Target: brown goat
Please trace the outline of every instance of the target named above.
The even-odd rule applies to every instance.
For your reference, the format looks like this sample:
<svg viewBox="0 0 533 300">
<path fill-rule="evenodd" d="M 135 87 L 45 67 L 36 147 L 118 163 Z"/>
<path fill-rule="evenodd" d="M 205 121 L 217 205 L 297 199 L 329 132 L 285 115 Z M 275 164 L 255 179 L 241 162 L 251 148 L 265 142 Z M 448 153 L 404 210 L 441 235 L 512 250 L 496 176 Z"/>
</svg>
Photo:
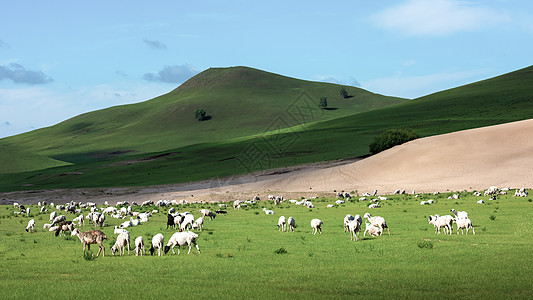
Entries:
<svg viewBox="0 0 533 300">
<path fill-rule="evenodd" d="M 55 235 L 57 238 L 62 232 L 64 236 L 66 231 L 70 231 L 72 232 L 74 228 L 74 225 L 72 221 L 67 221 L 65 222 L 61 222 L 63 223 L 59 224 L 58 228 L 55 233 Z"/>
<path fill-rule="evenodd" d="M 86 248 L 90 251 L 90 245 L 93 244 L 98 244 L 99 246 L 99 250 L 96 256 L 97 258 L 102 250 L 103 251 L 103 255 L 105 258 L 105 248 L 103 245 L 103 241 L 108 238 L 107 237 L 101 230 L 94 230 L 82 232 L 77 228 L 72 231 L 71 235 L 77 235 L 83 245 L 84 245 L 83 250 L 83 254 L 85 254 Z"/>
</svg>

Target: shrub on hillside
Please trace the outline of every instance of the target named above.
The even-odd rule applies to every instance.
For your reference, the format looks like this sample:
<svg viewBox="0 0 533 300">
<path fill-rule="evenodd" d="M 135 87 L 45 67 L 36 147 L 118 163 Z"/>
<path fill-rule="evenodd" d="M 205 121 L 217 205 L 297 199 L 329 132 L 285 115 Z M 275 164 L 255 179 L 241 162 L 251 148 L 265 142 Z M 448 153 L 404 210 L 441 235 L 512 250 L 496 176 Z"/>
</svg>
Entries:
<svg viewBox="0 0 533 300">
<path fill-rule="evenodd" d="M 382 134 L 376 137 L 373 143 L 371 143 L 369 147 L 372 154 L 375 154 L 385 150 L 412 140 L 419 138 L 419 135 L 414 131 L 410 129 L 393 129 L 382 132 Z"/>
</svg>

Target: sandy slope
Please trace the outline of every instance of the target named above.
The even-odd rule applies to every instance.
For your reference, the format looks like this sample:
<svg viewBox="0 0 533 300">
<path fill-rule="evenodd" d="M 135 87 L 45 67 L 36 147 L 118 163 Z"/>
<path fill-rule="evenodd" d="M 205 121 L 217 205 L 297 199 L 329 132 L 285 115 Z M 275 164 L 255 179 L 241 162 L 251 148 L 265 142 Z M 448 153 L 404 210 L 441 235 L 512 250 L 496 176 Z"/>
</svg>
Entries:
<svg viewBox="0 0 533 300">
<path fill-rule="evenodd" d="M 106 200 L 111 202 L 127 200 L 140 202 L 150 199 L 154 200 L 227 201 L 238 199 L 249 199 L 253 195 L 265 196 L 272 193 L 281 193 L 287 196 L 305 196 L 330 194 L 335 190 L 370 192 L 377 189 L 380 194 L 392 193 L 396 189 L 414 190 L 418 192 L 477 190 L 485 189 L 493 185 L 501 187 L 533 187 L 533 119 L 511 123 L 463 131 L 420 139 L 393 148 L 363 160 L 341 165 L 312 165 L 301 168 L 292 168 L 288 173 L 278 172 L 268 175 L 253 174 L 224 180 L 212 180 L 188 184 L 142 188 L 92 189 L 77 190 L 11 193 L 0 195 L 3 203 L 15 201 L 26 203 L 39 201 L 44 199 L 58 203 L 76 198 L 101 203 Z"/>
</svg>

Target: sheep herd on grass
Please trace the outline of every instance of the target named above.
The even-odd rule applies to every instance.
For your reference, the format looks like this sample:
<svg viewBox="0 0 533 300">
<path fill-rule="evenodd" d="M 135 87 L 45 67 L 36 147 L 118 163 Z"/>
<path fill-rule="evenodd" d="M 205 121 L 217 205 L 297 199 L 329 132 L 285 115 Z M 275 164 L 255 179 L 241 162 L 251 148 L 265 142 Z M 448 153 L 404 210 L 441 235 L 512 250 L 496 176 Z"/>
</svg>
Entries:
<svg viewBox="0 0 533 300">
<path fill-rule="evenodd" d="M 151 201 L 145 201 L 140 206 L 135 203 L 120 202 L 110 207 L 108 203 L 99 209 L 94 202 L 82 203 L 70 202 L 63 205 L 55 205 L 51 203 L 49 207 L 56 210 L 49 214 L 49 223 L 44 223 L 43 228 L 55 233 L 55 236 L 66 236 L 66 232 L 70 232 L 70 236 L 77 236 L 83 245 L 83 254 L 93 244 L 98 244 L 99 248 L 97 256 L 101 253 L 105 256 L 104 240 L 108 239 L 107 235 L 101 230 L 94 230 L 82 231 L 81 227 L 85 226 L 85 220 L 89 220 L 95 228 L 102 228 L 106 226 L 106 217 L 120 219 L 129 219 L 114 227 L 113 233 L 117 235 L 115 243 L 109 248 L 114 256 L 117 251 L 120 256 L 130 254 L 130 229 L 149 221 L 152 216 L 168 206 L 177 205 L 176 201 L 171 202 L 160 200 L 155 204 Z M 152 255 L 165 255 L 171 250 L 175 254 L 174 248 L 178 245 L 178 256 L 181 246 L 188 246 L 190 254 L 193 245 L 201 253 L 197 243 L 199 235 L 191 230 L 202 231 L 206 218 L 213 222 L 219 214 L 227 214 L 227 204 L 221 203 L 217 206 L 222 209 L 214 211 L 203 208 L 198 211 L 200 215 L 197 219 L 189 212 L 177 212 L 175 207 L 169 207 L 167 217 L 167 230 L 177 230 L 171 236 L 166 244 L 163 233 L 159 233 L 152 237 L 149 250 Z M 359 241 L 363 223 L 365 219 L 363 236 L 381 236 L 385 229 L 391 235 L 389 227 L 384 217 L 374 216 L 367 212 L 363 216 L 347 214 L 344 218 L 343 223 L 344 232 L 350 233 L 350 241 Z M 456 232 L 476 234 L 474 228 L 467 212 L 451 209 L 452 215 L 441 215 L 435 214 L 428 217 L 429 224 L 434 226 L 435 234 L 441 233 L 451 235 L 453 231 L 453 223 L 456 223 Z M 309 208 L 315 207 L 311 200 L 316 198 L 297 200 L 287 200 L 282 196 L 269 195 L 268 199 L 277 206 L 284 202 Z M 296 227 L 296 219 L 292 216 L 279 216 L 278 221 L 278 231 L 285 232 L 294 232 Z M 366 193 L 358 201 L 366 201 L 368 197 L 378 197 L 372 199 L 369 208 L 379 208 L 379 201 L 387 201 L 386 197 L 377 195 L 377 189 L 372 193 Z M 134 239 L 133 251 L 136 256 L 142 256 L 146 254 L 144 239 L 141 235 Z M 482 195 L 492 197 L 488 200 L 494 200 L 497 196 L 507 194 L 509 188 L 490 187 Z M 234 210 L 256 205 L 261 199 L 256 195 L 252 200 L 244 201 L 237 200 L 233 202 Z M 314 217 L 310 222 L 311 231 L 313 235 L 322 234 L 323 220 Z M 344 204 L 354 198 L 348 193 L 336 193 L 337 199 L 335 205 L 329 204 L 325 207 L 334 207 Z M 515 197 L 525 197 L 529 193 L 523 188 L 515 189 Z M 36 220 L 30 219 L 27 224 L 26 232 L 34 232 Z M 16 214 L 27 213 L 31 210 L 15 202 L 14 207 L 20 211 Z M 46 203 L 39 203 L 41 214 L 48 211 Z M 263 211 L 268 215 L 276 214 L 274 210 L 264 207 Z M 435 204 L 435 200 L 430 199 L 419 204 L 423 205 Z M 459 199 L 459 194 L 454 194 L 448 199 Z M 406 194 L 404 190 L 399 190 L 394 193 L 400 195 Z M 66 218 L 71 214 L 77 216 L 70 221 Z M 149 209 L 149 205 L 155 205 L 159 209 Z M 480 192 L 475 192 L 474 196 L 482 197 Z M 83 209 L 88 210 L 88 214 L 84 216 Z"/>
</svg>

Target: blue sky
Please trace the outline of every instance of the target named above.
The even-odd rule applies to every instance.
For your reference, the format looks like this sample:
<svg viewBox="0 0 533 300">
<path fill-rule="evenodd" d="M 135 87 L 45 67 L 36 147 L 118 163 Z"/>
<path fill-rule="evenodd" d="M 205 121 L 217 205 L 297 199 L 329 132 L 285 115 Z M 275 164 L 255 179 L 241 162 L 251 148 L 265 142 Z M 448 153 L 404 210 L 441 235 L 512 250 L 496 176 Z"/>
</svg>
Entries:
<svg viewBox="0 0 533 300">
<path fill-rule="evenodd" d="M 0 24 L 0 138 L 55 124 L 82 113 L 117 105 L 144 101 L 171 91 L 192 76 L 210 67 L 247 66 L 301 79 L 333 82 L 357 86 L 381 94 L 413 98 L 513 71 L 533 64 L 531 52 L 533 40 L 533 1 L 505 0 L 461 1 L 457 0 L 305 1 L 143 1 L 83 1 L 3 1 Z"/>
</svg>

